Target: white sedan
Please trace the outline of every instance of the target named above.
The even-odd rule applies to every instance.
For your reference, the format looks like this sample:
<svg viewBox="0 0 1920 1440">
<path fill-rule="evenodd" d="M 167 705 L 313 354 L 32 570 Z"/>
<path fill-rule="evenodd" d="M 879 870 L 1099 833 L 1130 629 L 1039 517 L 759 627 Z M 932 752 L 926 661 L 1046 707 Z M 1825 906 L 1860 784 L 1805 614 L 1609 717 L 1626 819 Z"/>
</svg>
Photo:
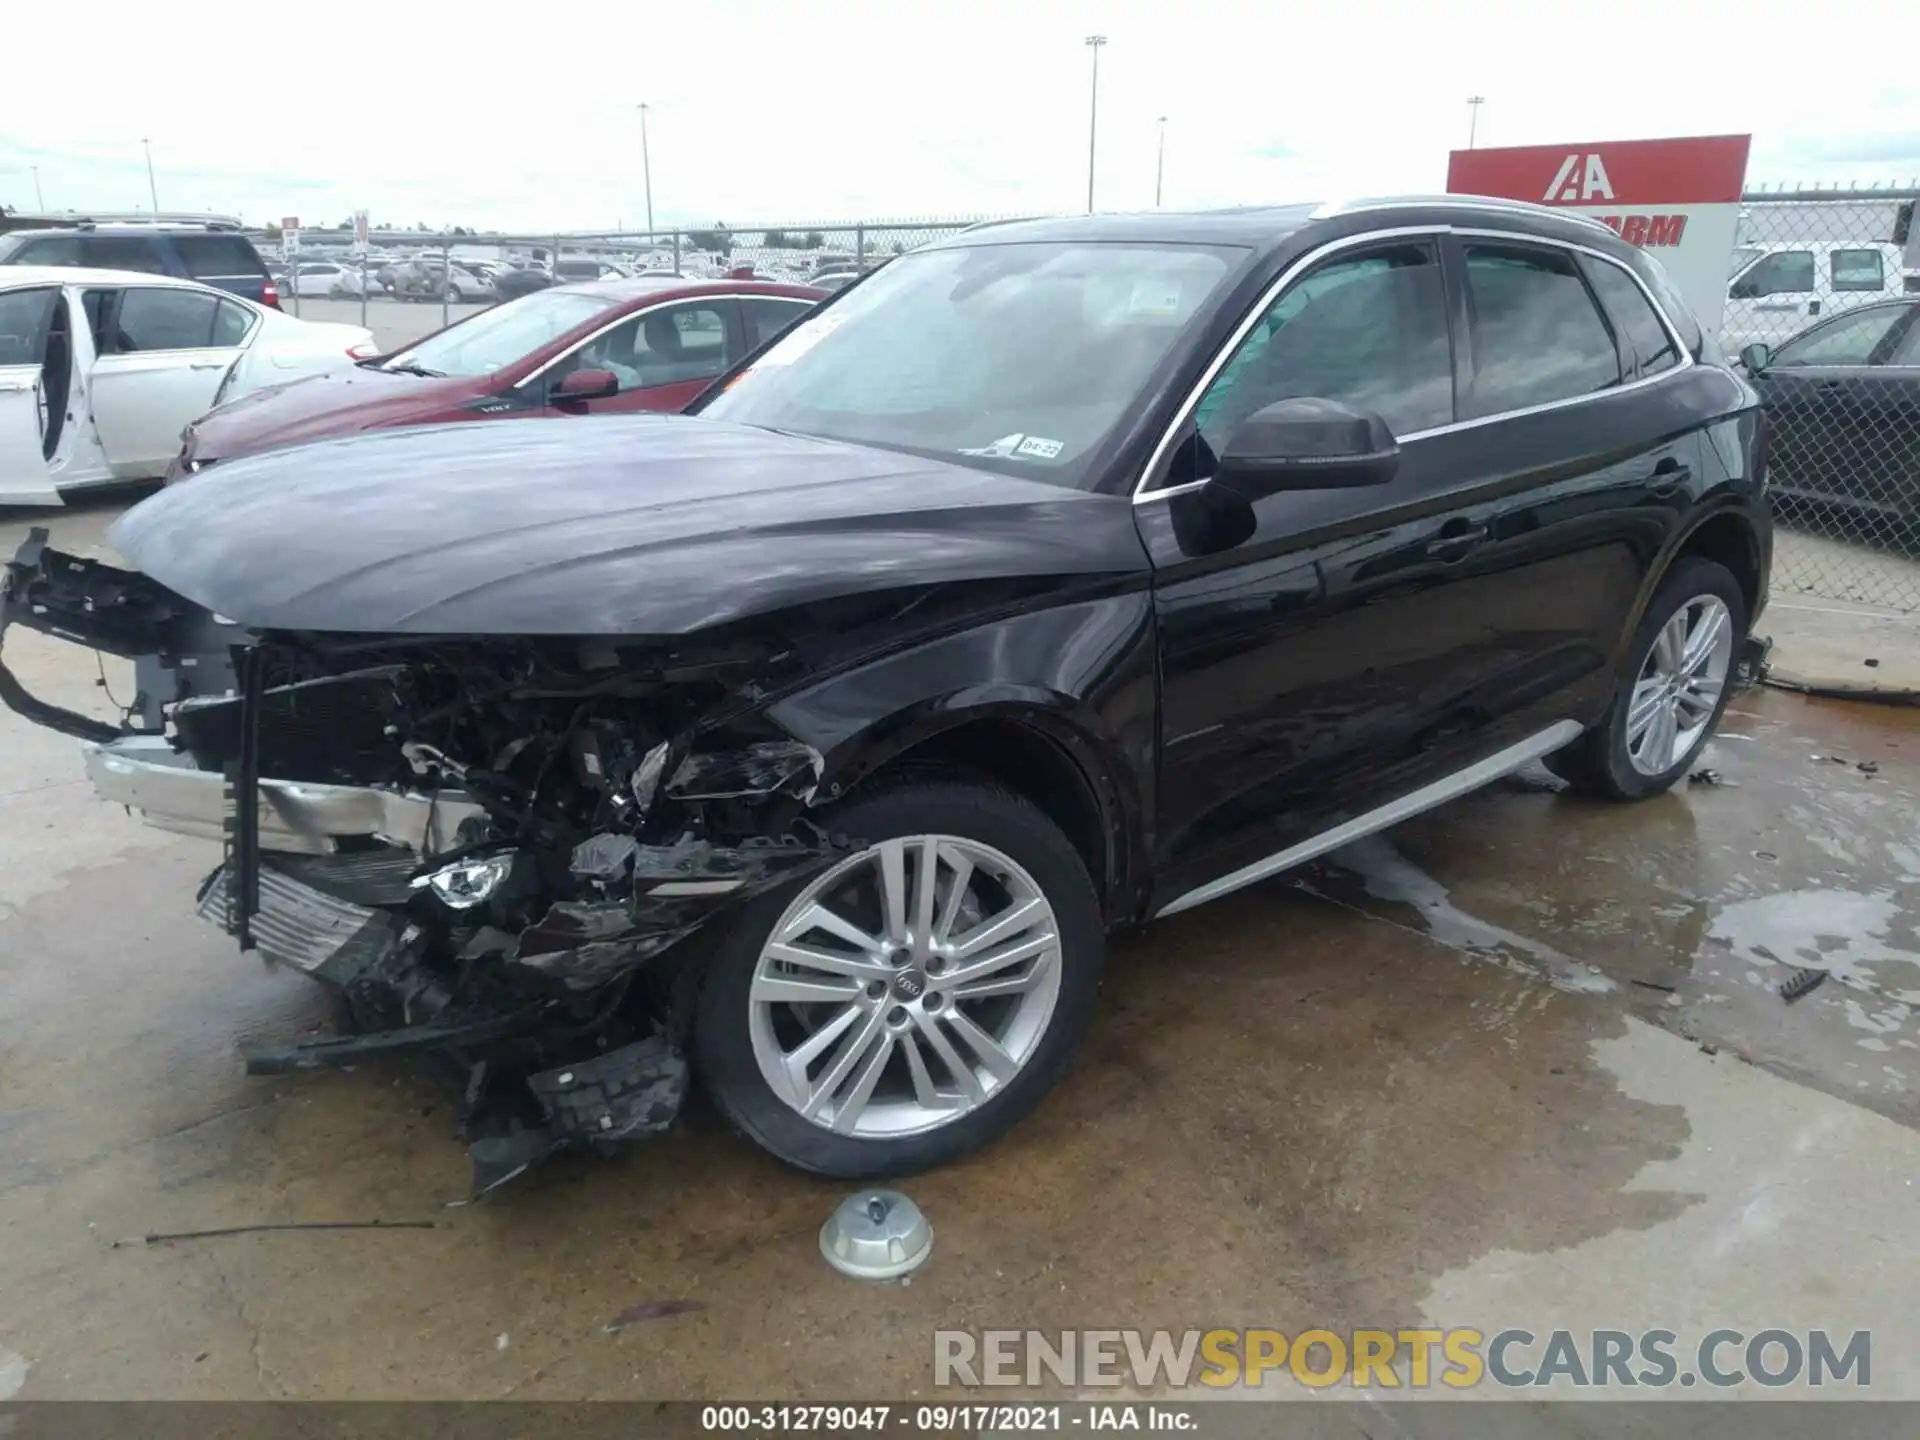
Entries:
<svg viewBox="0 0 1920 1440">
<path fill-rule="evenodd" d="M 362 292 L 362 274 L 357 266 L 333 262 L 300 262 L 293 266 L 286 289 L 288 294 L 306 298 L 358 298 Z"/>
<path fill-rule="evenodd" d="M 193 282 L 142 273 L 60 267 L 0 267 L 0 504 L 59 505 L 67 493 L 90 486 L 161 477 L 178 448 L 181 429 L 216 405 L 266 386 L 345 367 L 379 353 L 371 331 L 354 325 L 308 322 Z"/>
</svg>

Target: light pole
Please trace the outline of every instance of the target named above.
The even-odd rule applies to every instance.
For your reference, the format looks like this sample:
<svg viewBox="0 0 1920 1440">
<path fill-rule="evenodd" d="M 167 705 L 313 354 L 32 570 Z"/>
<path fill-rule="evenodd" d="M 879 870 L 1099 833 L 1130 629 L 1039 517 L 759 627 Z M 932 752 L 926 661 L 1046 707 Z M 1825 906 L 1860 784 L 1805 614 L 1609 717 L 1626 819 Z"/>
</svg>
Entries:
<svg viewBox="0 0 1920 1440">
<path fill-rule="evenodd" d="M 1097 130 L 1098 57 L 1100 49 L 1107 43 L 1107 37 L 1099 34 L 1086 36 L 1085 43 L 1092 51 L 1092 72 L 1091 83 L 1087 210 L 1090 215 L 1094 208 L 1094 176 Z"/>
<path fill-rule="evenodd" d="M 643 161 L 643 181 L 645 189 L 646 217 L 649 236 L 653 233 L 653 214 L 651 202 L 650 162 L 647 127 L 647 113 L 650 106 L 643 102 L 638 105 L 640 115 Z"/>
<path fill-rule="evenodd" d="M 1484 102 L 1484 96 L 1475 95 L 1468 98 L 1467 103 L 1470 110 L 1470 121 L 1468 149 L 1474 148 L 1477 131 L 1477 119 L 1479 108 Z"/>
<path fill-rule="evenodd" d="M 150 140 L 143 137 L 142 142 L 145 152 L 147 172 L 149 177 L 150 195 L 154 214 L 157 219 L 159 211 L 153 164 L 151 154 Z"/>
<path fill-rule="evenodd" d="M 1164 148 L 1166 115 L 1158 117 L 1158 136 L 1156 162 L 1155 208 L 1160 208 L 1162 203 L 1162 186 L 1164 170 Z"/>
<path fill-rule="evenodd" d="M 29 167 L 33 175 L 37 208 L 43 212 L 45 209 L 39 173 L 40 168 L 36 165 Z"/>
</svg>

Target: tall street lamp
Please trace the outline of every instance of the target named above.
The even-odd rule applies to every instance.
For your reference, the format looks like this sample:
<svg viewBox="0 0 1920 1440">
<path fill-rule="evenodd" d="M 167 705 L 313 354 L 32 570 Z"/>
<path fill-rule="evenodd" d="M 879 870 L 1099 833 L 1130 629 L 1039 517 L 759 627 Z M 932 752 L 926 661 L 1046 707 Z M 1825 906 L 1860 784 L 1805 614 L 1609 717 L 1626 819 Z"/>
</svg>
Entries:
<svg viewBox="0 0 1920 1440">
<path fill-rule="evenodd" d="M 1156 162 L 1155 209 L 1160 208 L 1162 203 L 1162 186 L 1164 170 L 1164 148 L 1166 115 L 1158 117 L 1158 136 Z"/>
<path fill-rule="evenodd" d="M 159 212 L 157 197 L 157 187 L 155 181 L 151 151 L 150 140 L 143 136 L 142 141 L 145 152 L 147 173 L 149 177 L 150 197 L 154 214 L 157 219 Z"/>
<path fill-rule="evenodd" d="M 1468 98 L 1467 103 L 1470 110 L 1470 123 L 1468 149 L 1474 148 L 1477 132 L 1477 119 L 1479 108 L 1484 102 L 1484 96 L 1475 95 Z"/>
<path fill-rule="evenodd" d="M 1087 211 L 1092 214 L 1094 207 L 1094 176 L 1097 130 L 1098 57 L 1100 49 L 1107 43 L 1107 37 L 1099 34 L 1086 36 L 1085 43 L 1092 51 L 1092 75 L 1091 84 Z"/>
<path fill-rule="evenodd" d="M 646 217 L 649 236 L 653 231 L 653 214 L 651 201 L 650 162 L 648 144 L 647 121 L 648 103 L 639 103 L 643 160 L 643 181 L 645 189 Z"/>
<path fill-rule="evenodd" d="M 45 208 L 40 179 L 40 168 L 36 165 L 29 167 L 33 175 L 37 209 L 44 212 Z"/>
</svg>

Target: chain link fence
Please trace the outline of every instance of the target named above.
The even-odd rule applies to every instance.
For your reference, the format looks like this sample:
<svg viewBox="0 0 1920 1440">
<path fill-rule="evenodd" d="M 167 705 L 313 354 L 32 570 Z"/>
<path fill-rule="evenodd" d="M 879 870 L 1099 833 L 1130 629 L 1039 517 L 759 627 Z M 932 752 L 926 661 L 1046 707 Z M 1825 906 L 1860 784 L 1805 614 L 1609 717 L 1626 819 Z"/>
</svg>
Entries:
<svg viewBox="0 0 1920 1440">
<path fill-rule="evenodd" d="M 1777 526 L 1773 582 L 1774 592 L 1848 601 L 1905 614 L 1920 612 L 1920 237 L 1913 233 L 1913 210 L 1920 188 L 1913 189 L 1750 191 L 1744 200 L 1721 334 L 1722 350 L 1741 361 L 1762 398 L 1768 423 L 1771 482 Z"/>
<path fill-rule="evenodd" d="M 552 283 L 627 275 L 678 275 L 689 279 L 746 277 L 835 288 L 909 250 L 962 231 L 979 220 L 967 217 L 843 223 L 795 223 L 658 231 L 559 232 L 518 234 L 376 230 L 303 230 L 292 244 L 272 228 L 263 235 L 269 253 L 279 246 L 275 275 L 287 309 L 299 315 L 304 300 L 358 300 L 364 325 L 371 305 L 390 301 L 438 306 L 443 325 L 458 317 L 459 307 L 488 304 Z"/>
</svg>

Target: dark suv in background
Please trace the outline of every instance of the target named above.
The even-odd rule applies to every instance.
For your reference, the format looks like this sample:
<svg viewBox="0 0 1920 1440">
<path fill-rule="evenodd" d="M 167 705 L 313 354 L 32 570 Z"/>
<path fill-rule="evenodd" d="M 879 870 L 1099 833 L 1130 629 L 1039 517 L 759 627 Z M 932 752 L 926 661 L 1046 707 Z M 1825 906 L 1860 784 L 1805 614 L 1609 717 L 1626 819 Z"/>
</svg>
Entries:
<svg viewBox="0 0 1920 1440">
<path fill-rule="evenodd" d="M 251 240 L 231 228 L 212 225 L 82 225 L 71 228 L 23 230 L 0 236 L 0 264 L 97 268 L 150 273 L 189 279 L 279 309 L 279 291 Z"/>
</svg>

